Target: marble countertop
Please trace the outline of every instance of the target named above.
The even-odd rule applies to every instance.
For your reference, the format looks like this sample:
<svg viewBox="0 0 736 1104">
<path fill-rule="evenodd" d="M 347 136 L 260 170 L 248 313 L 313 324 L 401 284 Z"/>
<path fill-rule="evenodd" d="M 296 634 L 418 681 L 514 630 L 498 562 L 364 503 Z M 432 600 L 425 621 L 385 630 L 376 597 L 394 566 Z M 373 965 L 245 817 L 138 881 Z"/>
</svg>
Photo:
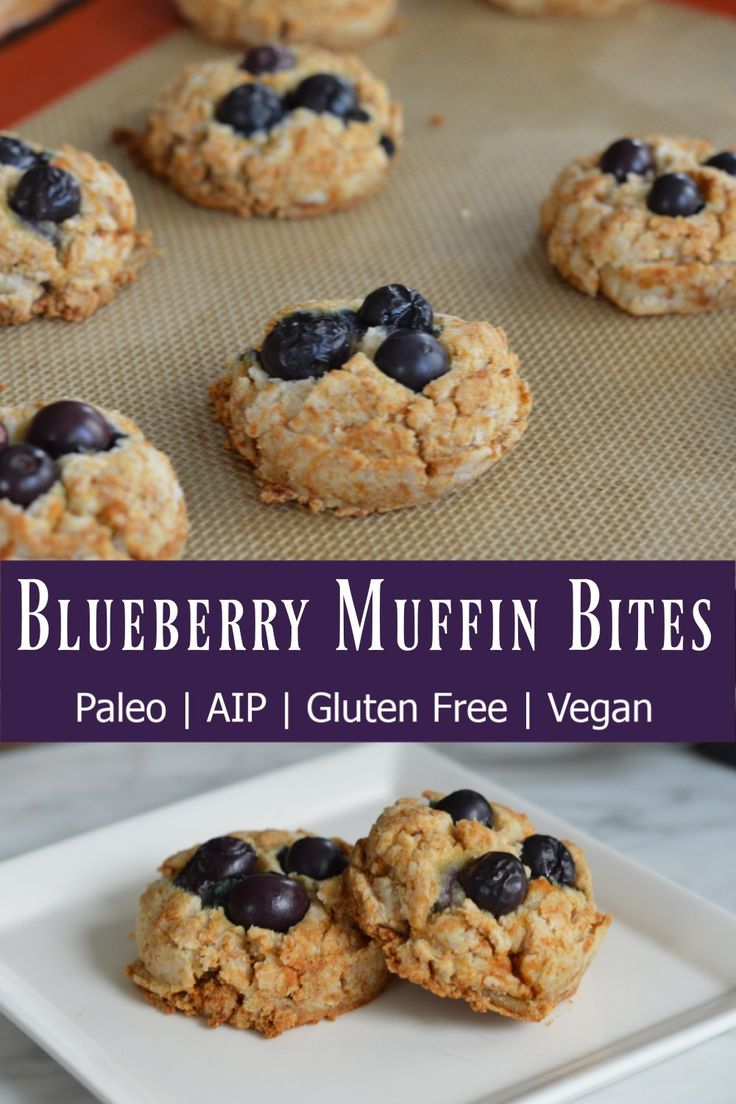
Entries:
<svg viewBox="0 0 736 1104">
<path fill-rule="evenodd" d="M 736 884 L 730 859 L 736 852 L 736 772 L 706 761 L 685 748 L 650 745 L 552 746 L 438 745 L 446 752 L 527 796 L 644 863 L 736 913 Z M 163 804 L 303 758 L 327 753 L 335 744 L 44 745 L 5 751 L 0 758 L 0 860 Z M 693 1104 L 733 1104 L 736 1061 L 736 1031 L 731 1032 L 585 1098 L 593 1104 Z M 15 1027 L 0 1017 L 0 1104 L 92 1104 L 93 1097 Z"/>
</svg>

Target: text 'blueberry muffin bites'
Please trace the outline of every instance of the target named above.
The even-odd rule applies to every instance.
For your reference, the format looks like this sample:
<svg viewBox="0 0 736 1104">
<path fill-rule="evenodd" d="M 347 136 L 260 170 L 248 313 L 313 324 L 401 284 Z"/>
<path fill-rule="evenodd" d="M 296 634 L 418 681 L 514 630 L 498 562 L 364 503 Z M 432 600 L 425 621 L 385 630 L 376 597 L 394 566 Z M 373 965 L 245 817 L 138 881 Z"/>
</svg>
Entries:
<svg viewBox="0 0 736 1104">
<path fill-rule="evenodd" d="M 139 959 L 125 971 L 153 1004 L 165 1011 L 205 1017 L 213 1027 L 226 1023 L 241 1029 L 253 1028 L 270 1038 L 298 1025 L 333 1019 L 374 999 L 384 987 L 388 976 L 381 951 L 355 925 L 344 906 L 343 875 L 350 849 L 344 842 L 295 831 L 269 830 L 233 833 L 171 856 L 161 867 L 162 877 L 146 889 L 140 900 L 136 930 Z"/>
<path fill-rule="evenodd" d="M 561 173 L 541 209 L 541 229 L 546 236 L 549 260 L 574 287 L 594 297 L 598 293 L 635 316 L 694 312 L 736 305 L 736 151 L 726 150 L 717 153 L 707 140 L 655 136 L 619 139 L 601 153 L 576 160 Z"/>
<path fill-rule="evenodd" d="M 136 209 L 127 183 L 111 166 L 67 144 L 50 151 L 9 134 L 0 134 L 0 325 L 24 323 L 39 315 L 79 322 L 110 301 L 119 287 L 132 282 L 150 251 L 151 233 L 136 230 Z"/>
<path fill-rule="evenodd" d="M 254 468 L 266 503 L 297 501 L 315 510 L 332 509 L 342 516 L 356 516 L 426 503 L 473 481 L 509 450 L 523 433 L 531 406 L 531 393 L 518 375 L 519 365 L 503 331 L 485 322 L 467 322 L 449 315 L 436 315 L 426 298 L 402 284 L 381 286 L 363 300 L 318 300 L 287 308 L 272 318 L 259 349 L 249 349 L 212 391 L 216 414 L 228 431 L 230 443 Z"/>
<path fill-rule="evenodd" d="M 101 411 L 85 402 L 62 400 L 23 409 L 0 405 L 0 559 L 52 559 L 157 560 L 174 558 L 184 549 L 188 528 L 184 497 L 168 457 L 148 442 L 134 422 L 118 413 Z"/>
<path fill-rule="evenodd" d="M 520 1020 L 541 1021 L 558 1003 L 574 994 L 612 919 L 596 911 L 589 869 L 580 848 L 550 836 L 536 834 L 527 818 L 468 789 L 445 796 L 427 791 L 428 802 L 405 797 L 383 811 L 365 838 L 357 842 L 345 880 L 352 914 L 362 929 L 382 946 L 390 971 L 441 996 L 462 999 L 477 1012 L 493 1011 Z"/>
<path fill-rule="evenodd" d="M 311 47 L 268 46 L 252 49 L 244 59 L 227 59 L 189 66 L 161 96 L 149 116 L 147 132 L 138 137 L 125 136 L 133 156 L 193 202 L 248 217 L 304 218 L 349 208 L 376 192 L 386 182 L 402 133 L 401 107 L 392 101 L 385 85 L 373 77 L 358 58 Z"/>
<path fill-rule="evenodd" d="M 395 18 L 396 0 L 175 0 L 178 10 L 201 33 L 214 41 L 231 45 L 261 45 L 277 40 L 289 42 L 308 42 L 333 49 L 354 49 L 380 36 L 389 30 Z"/>
</svg>

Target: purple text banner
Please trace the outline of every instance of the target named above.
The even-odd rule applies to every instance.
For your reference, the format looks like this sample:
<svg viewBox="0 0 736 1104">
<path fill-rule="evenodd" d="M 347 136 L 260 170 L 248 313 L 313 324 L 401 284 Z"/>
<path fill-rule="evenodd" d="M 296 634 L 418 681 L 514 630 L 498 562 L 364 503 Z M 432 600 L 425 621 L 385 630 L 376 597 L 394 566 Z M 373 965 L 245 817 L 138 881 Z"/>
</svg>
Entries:
<svg viewBox="0 0 736 1104">
<path fill-rule="evenodd" d="M 471 562 L 241 562 L 152 564 L 4 563 L 0 568 L 0 735 L 4 741 L 204 740 L 425 740 L 734 741 L 734 564 L 719 562 Z"/>
</svg>

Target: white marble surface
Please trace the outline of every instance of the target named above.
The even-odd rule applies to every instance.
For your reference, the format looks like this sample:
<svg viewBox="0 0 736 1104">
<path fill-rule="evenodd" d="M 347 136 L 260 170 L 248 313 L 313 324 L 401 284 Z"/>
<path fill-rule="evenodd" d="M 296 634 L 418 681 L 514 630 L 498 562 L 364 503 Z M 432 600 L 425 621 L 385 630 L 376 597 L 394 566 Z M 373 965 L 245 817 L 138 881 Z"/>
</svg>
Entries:
<svg viewBox="0 0 736 1104">
<path fill-rule="evenodd" d="M 535 750 L 533 746 L 442 745 L 442 750 L 495 776 L 501 782 L 567 818 L 616 847 L 736 913 L 736 882 L 733 865 L 736 843 L 736 772 L 698 758 L 686 749 L 643 745 Z M 325 754 L 332 744 L 150 745 L 62 745 L 9 750 L 0 755 L 0 859 L 10 856 L 306 756 Z M 735 1104 L 736 1032 L 731 1032 L 671 1060 L 586 1097 L 595 1104 Z M 89 1094 L 9 1022 L 0 1018 L 0 1104 L 93 1104 Z"/>
</svg>

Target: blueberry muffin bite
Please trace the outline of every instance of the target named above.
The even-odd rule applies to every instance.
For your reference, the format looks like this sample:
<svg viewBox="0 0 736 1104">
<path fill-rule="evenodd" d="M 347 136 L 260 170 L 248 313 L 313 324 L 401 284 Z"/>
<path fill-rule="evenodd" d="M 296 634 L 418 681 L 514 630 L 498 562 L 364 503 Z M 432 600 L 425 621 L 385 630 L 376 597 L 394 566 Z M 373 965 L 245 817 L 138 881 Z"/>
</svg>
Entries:
<svg viewBox="0 0 736 1104">
<path fill-rule="evenodd" d="M 213 1027 L 226 1023 L 241 1029 L 252 1028 L 270 1038 L 298 1025 L 333 1019 L 374 999 L 386 985 L 387 973 L 382 954 L 353 923 L 344 907 L 343 876 L 350 850 L 342 840 L 319 837 L 303 831 L 266 830 L 253 832 L 236 831 L 174 855 L 162 863 L 161 878 L 147 888 L 140 899 L 136 932 L 139 958 L 125 971 L 152 1004 L 165 1011 L 205 1017 Z"/>
<path fill-rule="evenodd" d="M 63 400 L 22 409 L 0 405 L 0 559 L 129 559 L 158 560 L 176 557 L 184 547 L 188 528 L 184 498 L 168 457 L 148 442 L 134 422 L 116 412 L 107 412 L 75 400 Z"/>
<path fill-rule="evenodd" d="M 493 6 L 517 15 L 537 17 L 573 17 L 596 18 L 611 16 L 626 9 L 641 5 L 642 0 L 487 0 Z"/>
<path fill-rule="evenodd" d="M 536 833 L 526 817 L 469 789 L 447 795 L 426 791 L 427 801 L 404 797 L 382 812 L 367 837 L 356 844 L 346 876 L 346 889 L 352 913 L 359 926 L 382 947 L 390 971 L 441 996 L 462 999 L 476 1012 L 493 1011 L 519 1020 L 540 1021 L 557 1005 L 574 994 L 612 919 L 596 911 L 589 870 L 582 851 L 572 843 Z"/>
<path fill-rule="evenodd" d="M 386 33 L 394 22 L 397 0 L 175 0 L 178 10 L 201 34 L 217 42 L 232 45 L 262 45 L 278 40 L 286 42 L 307 42 L 333 49 L 354 49 Z"/>
<path fill-rule="evenodd" d="M 603 151 L 575 161 L 560 174 L 541 209 L 541 230 L 546 237 L 549 260 L 573 286 L 591 296 L 600 294 L 633 315 L 697 312 L 736 305 L 736 153 L 733 149 L 717 151 L 705 140 L 657 136 L 620 138 Z"/>
<path fill-rule="evenodd" d="M 426 503 L 474 480 L 510 449 L 523 433 L 531 405 L 531 394 L 518 374 L 519 365 L 503 331 L 485 322 L 467 322 L 449 315 L 435 315 L 429 302 L 417 291 L 398 283 L 376 289 L 363 300 L 316 300 L 281 310 L 269 323 L 261 346 L 248 350 L 211 391 L 217 417 L 227 430 L 232 447 L 253 465 L 265 503 L 296 501 L 315 511 L 332 509 L 342 516 L 356 516 Z"/>
<path fill-rule="evenodd" d="M 126 181 L 109 165 L 67 144 L 51 151 L 7 133 L 0 133 L 0 326 L 28 322 L 37 314 L 79 322 L 111 300 L 119 287 L 133 281 L 150 250 L 151 233 L 136 229 L 136 208 Z"/>
<path fill-rule="evenodd" d="M 145 134 L 127 139 L 133 156 L 195 203 L 249 217 L 303 218 L 342 210 L 366 199 L 385 183 L 401 138 L 402 118 L 400 105 L 392 101 L 385 85 L 373 77 L 358 58 L 313 47 L 286 47 L 276 44 L 252 49 L 244 57 L 188 66 L 161 96 L 150 114 Z"/>
</svg>

